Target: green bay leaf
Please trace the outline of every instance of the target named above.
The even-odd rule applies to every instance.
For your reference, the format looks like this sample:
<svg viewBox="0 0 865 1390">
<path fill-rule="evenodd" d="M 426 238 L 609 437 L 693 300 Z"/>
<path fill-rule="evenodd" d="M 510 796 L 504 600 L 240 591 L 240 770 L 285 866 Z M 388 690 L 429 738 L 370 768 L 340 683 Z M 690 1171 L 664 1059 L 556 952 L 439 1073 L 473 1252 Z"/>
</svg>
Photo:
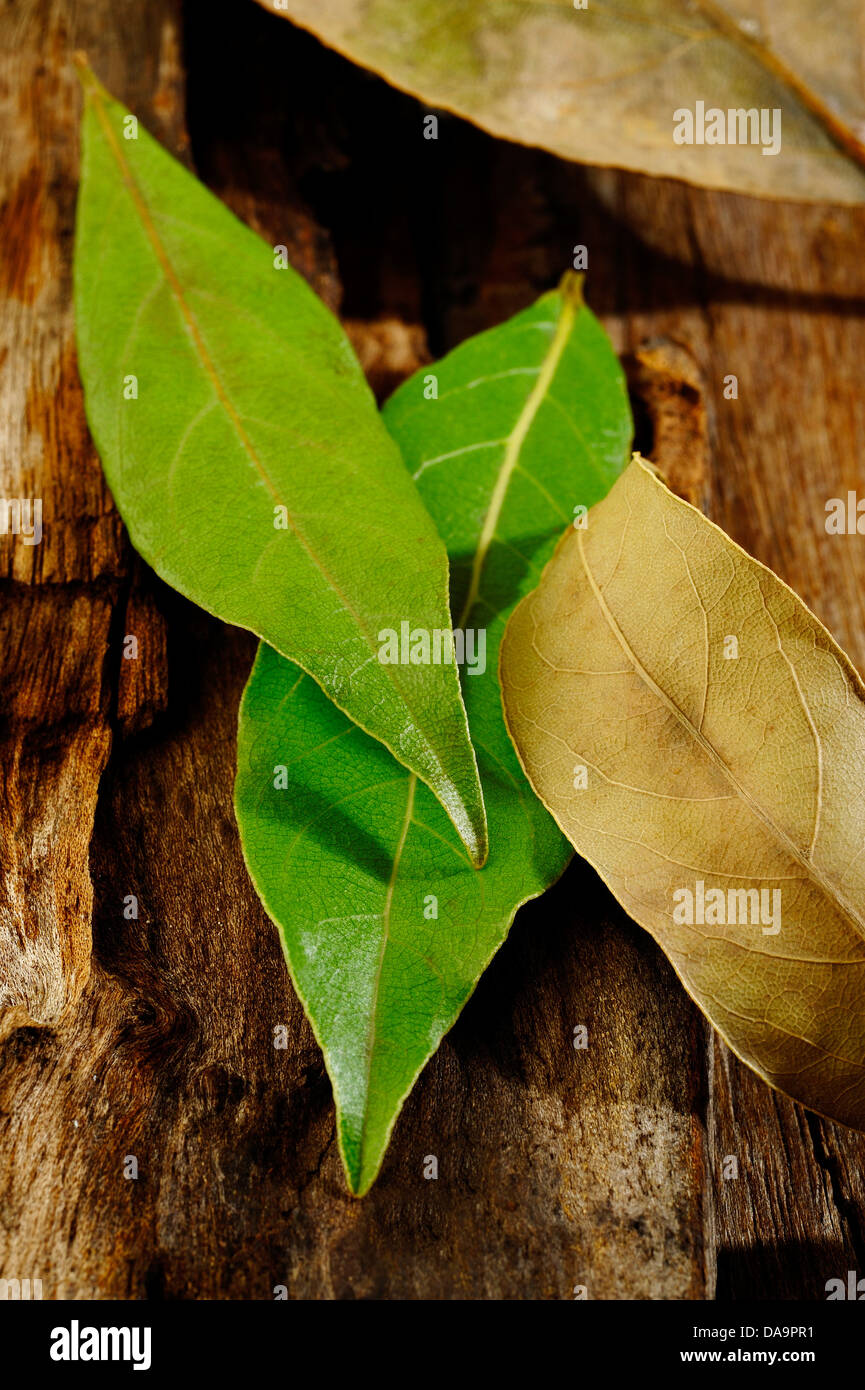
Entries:
<svg viewBox="0 0 865 1390">
<path fill-rule="evenodd" d="M 391 438 L 340 324 L 292 268 L 277 268 L 278 255 L 161 148 L 85 70 L 82 172 L 76 232 L 75 291 L 78 350 L 88 418 L 112 492 L 135 546 L 163 579 L 207 610 L 257 634 L 308 672 L 336 704 L 433 790 L 476 863 L 486 855 L 486 816 L 456 670 L 450 666 L 386 665 L 379 660 L 379 632 L 409 622 L 413 628 L 442 629 L 448 626 L 447 553 Z"/>
<path fill-rule="evenodd" d="M 481 771 L 490 828 L 490 856 L 483 870 L 474 870 L 433 796 L 379 746 L 350 724 L 301 672 L 262 643 L 241 707 L 235 802 L 246 861 L 258 893 L 281 932 L 289 968 L 325 1055 L 337 1105 L 339 1143 L 350 1187 L 361 1195 L 375 1179 L 399 1110 L 420 1071 L 458 1016 L 522 903 L 544 891 L 563 871 L 571 852 L 552 820 L 530 791 L 504 727 L 497 673 L 498 648 L 508 616 L 518 600 L 535 586 L 565 521 L 604 495 L 627 462 L 632 426 L 623 375 L 603 331 L 582 303 L 576 276 L 507 323 L 472 339 L 399 389 L 383 413 L 447 545 L 452 565 L 455 626 L 486 633 L 485 671 L 463 669 L 464 695 Z M 425 381 L 437 377 L 438 399 L 425 398 Z"/>
</svg>

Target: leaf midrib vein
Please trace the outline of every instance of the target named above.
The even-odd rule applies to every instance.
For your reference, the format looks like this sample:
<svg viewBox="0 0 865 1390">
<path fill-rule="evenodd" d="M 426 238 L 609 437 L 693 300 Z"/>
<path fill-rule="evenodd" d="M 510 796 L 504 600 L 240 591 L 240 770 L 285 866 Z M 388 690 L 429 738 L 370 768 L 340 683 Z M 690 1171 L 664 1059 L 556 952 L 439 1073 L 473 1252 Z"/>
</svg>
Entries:
<svg viewBox="0 0 865 1390">
<path fill-rule="evenodd" d="M 363 1113 L 358 1147 L 360 1167 L 358 1178 L 362 1176 L 364 1152 L 369 1115 L 368 1101 L 377 1029 L 378 1000 L 384 961 L 390 937 L 390 919 L 394 893 L 403 851 L 412 819 L 417 779 L 414 773 L 409 776 L 404 818 L 398 842 L 395 851 L 382 914 L 382 937 L 371 997 L 365 1056 L 363 1103 Z"/>
<path fill-rule="evenodd" d="M 578 550 L 583 570 L 604 619 L 635 671 L 682 725 L 731 784 L 735 792 L 754 814 L 780 842 L 825 896 L 835 903 L 861 937 L 865 940 L 865 921 L 846 900 L 836 885 L 831 883 L 739 781 L 718 751 L 654 679 L 642 664 L 619 626 L 589 566 L 585 553 L 583 532 L 577 531 Z"/>
<path fill-rule="evenodd" d="M 861 168 L 865 166 L 865 144 L 857 138 L 852 129 L 832 111 L 821 96 L 813 89 L 776 53 L 758 38 L 743 31 L 715 0 L 696 0 L 696 4 L 716 31 L 734 46 L 746 51 L 762 68 L 789 90 L 822 125 L 830 137 L 843 153 Z"/>
<path fill-rule="evenodd" d="M 305 536 L 295 517 L 280 496 L 249 438 L 211 358 L 195 317 L 186 300 L 183 289 L 154 224 L 148 206 L 120 147 L 107 115 L 99 88 L 92 79 L 86 85 L 87 98 L 92 102 L 103 133 L 140 218 L 142 225 L 175 299 L 205 373 L 210 380 L 217 397 L 227 414 L 248 457 L 277 504 L 284 507 L 289 524 L 307 555 L 353 619 L 365 643 L 372 654 L 377 655 L 377 648 L 361 617 Z M 390 665 L 378 663 L 400 698 L 404 699 Z M 423 735 L 425 743 L 443 774 L 441 762 L 427 736 Z M 416 716 L 412 711 L 412 722 L 420 734 Z"/>
<path fill-rule="evenodd" d="M 561 314 L 536 382 L 524 404 L 516 424 L 507 439 L 505 454 L 499 470 L 474 557 L 470 587 L 456 627 L 461 629 L 477 600 L 481 574 L 500 515 L 510 481 L 519 462 L 521 450 L 536 415 L 554 377 L 582 302 L 572 293 L 564 293 Z M 412 816 L 417 779 L 413 773 L 409 779 L 405 817 L 396 849 L 385 901 L 382 941 L 372 995 L 366 1053 L 363 1112 L 359 1141 L 360 1166 L 362 1170 L 369 1111 L 368 1097 L 376 1033 L 376 1019 L 380 982 L 389 939 L 390 915 L 395 886 Z"/>
<path fill-rule="evenodd" d="M 481 575 L 500 517 L 512 476 L 519 462 L 521 451 L 539 409 L 549 391 L 571 332 L 580 303 L 575 304 L 573 294 L 565 292 L 562 297 L 562 307 L 555 333 L 545 356 L 537 379 L 521 411 L 516 424 L 507 439 L 504 456 L 496 478 L 473 561 L 469 589 L 456 627 L 462 628 L 478 596 Z"/>
</svg>

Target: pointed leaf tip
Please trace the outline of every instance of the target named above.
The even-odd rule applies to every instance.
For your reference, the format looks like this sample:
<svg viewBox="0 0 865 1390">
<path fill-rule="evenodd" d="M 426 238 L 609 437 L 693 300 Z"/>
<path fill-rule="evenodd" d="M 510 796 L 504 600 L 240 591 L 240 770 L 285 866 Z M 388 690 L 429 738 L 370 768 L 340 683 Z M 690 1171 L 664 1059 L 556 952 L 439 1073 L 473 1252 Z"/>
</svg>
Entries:
<svg viewBox="0 0 865 1390">
<path fill-rule="evenodd" d="M 413 790 L 392 757 L 348 721 L 297 668 L 262 645 L 244 695 L 239 725 L 235 805 L 247 866 L 267 909 L 280 928 L 291 974 L 326 1059 L 337 1105 L 339 1146 L 351 1193 L 361 1198 L 374 1183 L 402 1103 L 507 934 L 517 908 L 556 880 L 570 857 L 566 842 L 525 781 L 504 726 L 497 670 L 498 647 L 509 611 L 535 582 L 576 502 L 592 505 L 627 464 L 632 430 L 624 377 L 608 340 L 589 309 L 575 313 L 561 290 L 552 290 L 515 318 L 462 344 L 434 367 L 445 408 L 424 405 L 424 369 L 390 397 L 383 416 L 454 559 L 452 607 L 461 629 L 486 630 L 486 669 L 464 676 L 464 694 L 484 785 L 491 848 L 483 869 L 474 868 L 438 803 L 420 783 Z M 290 768 L 292 796 L 273 790 L 271 770 L 276 761 Z"/>
<path fill-rule="evenodd" d="M 447 553 L 389 433 L 342 327 L 303 279 L 175 160 L 104 90 L 80 55 L 76 60 L 86 92 L 75 254 L 76 332 L 88 419 L 115 501 L 137 549 L 165 581 L 210 612 L 257 634 L 312 675 L 334 703 L 420 777 L 445 804 L 474 858 L 482 863 L 487 839 L 483 797 L 455 665 L 383 660 L 381 635 L 404 624 L 428 633 L 449 628 Z"/>
</svg>

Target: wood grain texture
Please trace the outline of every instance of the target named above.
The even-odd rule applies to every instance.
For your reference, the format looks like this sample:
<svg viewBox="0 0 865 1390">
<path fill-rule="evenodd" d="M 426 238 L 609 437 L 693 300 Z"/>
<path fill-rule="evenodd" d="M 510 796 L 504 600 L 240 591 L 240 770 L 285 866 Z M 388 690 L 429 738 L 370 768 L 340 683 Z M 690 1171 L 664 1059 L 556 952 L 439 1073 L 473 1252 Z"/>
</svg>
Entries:
<svg viewBox="0 0 865 1390">
<path fill-rule="evenodd" d="M 589 869 L 576 862 L 553 892 L 528 907 L 405 1107 L 379 1182 L 360 1204 L 345 1195 L 323 1062 L 286 976 L 276 935 L 243 870 L 231 806 L 236 710 L 254 644 L 173 596 L 131 559 L 84 428 L 70 340 L 69 259 L 78 101 L 66 63 L 71 47 L 88 47 L 95 70 L 174 150 L 185 150 L 181 73 L 188 70 L 189 153 L 204 178 L 293 261 L 347 318 L 382 392 L 399 373 L 522 307 L 557 279 L 578 242 L 589 246 L 588 298 L 631 363 L 643 451 L 663 454 L 675 486 L 697 492 L 712 517 L 795 586 L 865 670 L 862 604 L 865 557 L 855 538 L 825 536 L 824 501 L 859 485 L 865 319 L 862 214 L 760 204 L 624 175 L 583 171 L 443 119 L 438 142 L 423 141 L 421 109 L 251 4 L 224 16 L 201 0 L 175 6 L 27 0 L 4 17 L 17 51 L 5 60 L 11 98 L 3 133 L 31 181 L 17 202 L 14 273 L 0 310 L 16 358 L 1 416 L 8 495 L 40 487 L 54 534 L 23 555 L 15 538 L 4 552 L 2 731 L 2 889 L 10 932 L 44 934 L 46 968 L 25 972 L 19 940 L 3 938 L 0 962 L 20 990 L 0 1055 L 0 1277 L 42 1278 L 47 1298 L 272 1298 L 276 1285 L 301 1298 L 569 1299 L 583 1285 L 591 1298 L 821 1297 L 824 1279 L 865 1267 L 865 1142 L 774 1095 L 714 1041 L 650 939 L 626 919 Z M 43 446 L 21 433 L 25 385 L 37 373 Z M 22 317 L 20 286 L 40 298 L 40 311 Z M 121 657 L 127 633 L 139 636 L 138 661 Z M 423 1180 L 425 1155 L 439 1157 L 439 1180 Z M 739 378 L 738 400 L 723 400 L 723 376 Z M 725 1155 L 738 1157 L 738 1179 L 722 1178 Z M 589 1048 L 573 1049 L 576 1025 L 588 1027 Z M 273 1047 L 277 1024 L 287 1025 L 288 1048 Z"/>
<path fill-rule="evenodd" d="M 176 117 L 177 33 L 165 6 L 151 6 L 128 27 L 114 9 L 45 2 L 2 6 L 2 112 L 0 116 L 0 239 L 3 243 L 0 336 L 0 491 L 5 502 L 41 509 L 41 539 L 4 523 L 0 544 L 0 583 L 3 589 L 0 659 L 3 723 L 0 769 L 4 794 L 0 806 L 0 844 L 4 873 L 0 896 L 0 1037 L 21 1023 L 54 1024 L 73 1007 L 89 975 L 92 899 L 86 856 L 99 780 L 109 749 L 110 690 L 119 654 L 114 623 L 128 589 L 128 548 L 87 431 L 75 359 L 71 298 L 71 253 L 78 156 L 78 84 L 68 57 L 75 44 L 100 57 L 107 78 L 128 74 L 130 96 L 165 134 Z M 125 40 L 141 50 L 123 57 Z"/>
</svg>

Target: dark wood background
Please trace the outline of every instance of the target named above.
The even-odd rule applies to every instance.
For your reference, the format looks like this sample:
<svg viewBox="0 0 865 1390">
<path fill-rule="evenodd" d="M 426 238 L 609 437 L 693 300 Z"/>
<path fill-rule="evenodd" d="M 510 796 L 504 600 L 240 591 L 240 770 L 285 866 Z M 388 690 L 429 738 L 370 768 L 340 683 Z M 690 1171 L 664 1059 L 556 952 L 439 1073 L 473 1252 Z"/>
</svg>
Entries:
<svg viewBox="0 0 865 1390">
<path fill-rule="evenodd" d="M 130 551 L 87 432 L 75 366 L 70 280 L 80 101 L 69 53 L 83 47 L 101 79 L 271 243 L 286 243 L 297 266 L 343 318 L 380 395 L 421 362 L 518 310 L 557 281 L 578 242 L 589 247 L 588 298 L 630 366 L 640 442 L 681 490 L 800 592 L 865 671 L 865 541 L 825 535 L 825 501 L 865 484 L 859 455 L 865 431 L 865 213 L 752 200 L 563 163 L 443 116 L 438 142 L 423 140 L 423 108 L 247 0 L 215 7 L 204 0 L 2 0 L 0 459 L 3 496 L 44 498 L 43 544 L 0 539 L 0 1278 L 41 1278 L 46 1298 L 270 1298 L 279 1283 L 298 1298 L 570 1299 L 578 1283 L 594 1298 L 823 1298 L 826 1278 L 865 1273 L 865 1139 L 806 1113 L 752 1077 L 709 1032 L 650 939 L 626 919 L 589 869 L 577 862 L 553 892 L 528 908 L 406 1105 L 378 1183 L 360 1204 L 345 1195 L 329 1086 L 320 1054 L 287 979 L 276 935 L 245 877 L 231 806 L 237 702 L 253 656 L 253 639 L 213 621 L 159 584 Z M 122 637 L 139 636 L 140 661 L 121 660 Z M 588 1052 L 571 1047 L 574 1024 L 589 1025 Z M 291 1048 L 274 1051 L 272 1029 L 288 1023 Z M 439 1181 L 424 1181 L 422 1158 L 439 1156 Z M 126 894 L 140 900 L 138 921 L 123 918 Z M 738 376 L 738 400 L 723 399 L 725 375 Z M 723 1180 L 724 1155 L 737 1157 L 739 1178 Z M 138 1180 L 123 1178 L 125 1156 L 138 1158 Z"/>
</svg>

